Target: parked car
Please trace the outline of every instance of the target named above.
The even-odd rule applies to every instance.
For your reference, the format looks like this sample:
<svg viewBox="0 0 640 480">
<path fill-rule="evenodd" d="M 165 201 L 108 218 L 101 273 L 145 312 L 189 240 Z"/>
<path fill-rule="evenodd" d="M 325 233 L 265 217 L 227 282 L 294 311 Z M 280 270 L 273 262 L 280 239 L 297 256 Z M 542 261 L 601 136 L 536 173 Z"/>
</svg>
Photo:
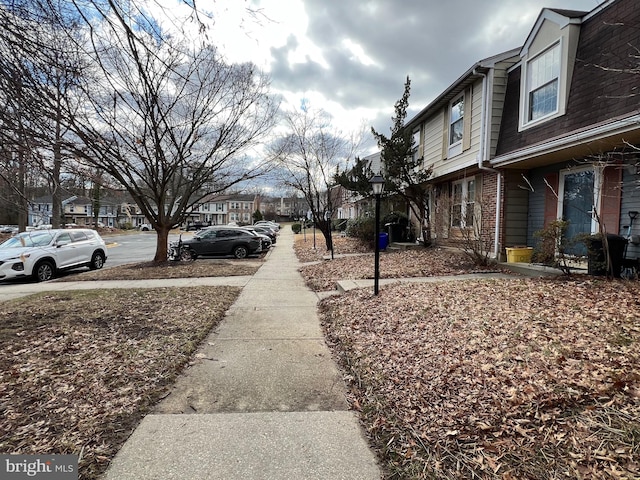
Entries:
<svg viewBox="0 0 640 480">
<path fill-rule="evenodd" d="M 190 231 L 193 230 L 197 231 L 207 227 L 211 225 L 210 224 L 203 222 L 195 222 L 191 223 L 188 223 L 186 227 L 185 228 L 186 231 Z"/>
<path fill-rule="evenodd" d="M 144 223 L 140 225 L 139 226 L 140 231 L 150 231 L 152 230 L 152 226 L 151 225 L 147 223 Z"/>
<path fill-rule="evenodd" d="M 19 231 L 17 226 L 13 225 L 2 225 L 4 226 L 0 227 L 0 233 L 7 233 L 14 234 L 18 232 Z"/>
<path fill-rule="evenodd" d="M 95 230 L 87 229 L 49 229 L 45 230 L 36 230 L 20 233 L 0 244 L 0 279 L 26 278 L 31 277 L 37 281 L 46 281 L 51 279 L 60 271 L 84 267 L 88 267 L 93 270 L 102 268 L 107 258 L 107 250 L 105 242 Z"/>
<path fill-rule="evenodd" d="M 245 228 L 267 236 L 270 238 L 272 244 L 275 244 L 277 240 L 277 235 L 276 231 L 265 225 L 252 225 L 254 226 L 243 227 Z"/>
<path fill-rule="evenodd" d="M 268 251 L 271 247 L 273 243 L 271 239 L 268 235 L 263 234 L 253 230 L 249 230 L 249 231 L 257 236 L 261 239 L 263 252 L 264 252 Z"/>
<path fill-rule="evenodd" d="M 264 225 L 272 227 L 277 231 L 279 231 L 281 225 L 275 222 L 265 220 L 261 220 L 254 223 L 254 226 L 257 226 Z"/>
<path fill-rule="evenodd" d="M 262 239 L 255 234 L 239 227 L 219 226 L 211 226 L 198 231 L 192 238 L 182 241 L 182 247 L 188 249 L 191 253 L 193 259 L 199 256 L 219 256 L 232 255 L 237 258 L 241 259 L 254 254 L 258 254 L 262 252 Z"/>
</svg>

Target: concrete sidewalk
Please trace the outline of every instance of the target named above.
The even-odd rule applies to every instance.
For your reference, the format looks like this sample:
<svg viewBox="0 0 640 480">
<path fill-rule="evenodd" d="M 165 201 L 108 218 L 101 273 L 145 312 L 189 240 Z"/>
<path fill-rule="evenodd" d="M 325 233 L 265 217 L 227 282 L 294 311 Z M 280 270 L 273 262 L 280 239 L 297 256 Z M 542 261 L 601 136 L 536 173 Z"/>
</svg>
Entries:
<svg viewBox="0 0 640 480">
<path fill-rule="evenodd" d="M 293 249 L 293 233 L 285 228 L 264 265 L 245 284 L 242 292 L 217 330 L 206 339 L 197 357 L 198 362 L 183 373 L 166 399 L 144 419 L 113 460 L 105 476 L 106 480 L 305 479 L 380 479 L 381 472 L 360 428 L 356 415 L 347 409 L 344 383 L 325 343 L 317 315 L 318 296 L 305 287 Z"/>
</svg>

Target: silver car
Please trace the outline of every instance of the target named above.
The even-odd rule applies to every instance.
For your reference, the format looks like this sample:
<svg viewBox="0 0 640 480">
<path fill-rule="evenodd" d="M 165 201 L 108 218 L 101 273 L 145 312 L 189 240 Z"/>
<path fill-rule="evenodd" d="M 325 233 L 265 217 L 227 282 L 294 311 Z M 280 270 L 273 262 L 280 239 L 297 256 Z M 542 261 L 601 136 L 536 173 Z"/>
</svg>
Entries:
<svg viewBox="0 0 640 480">
<path fill-rule="evenodd" d="M 37 281 L 46 281 L 52 279 L 58 271 L 84 267 L 88 267 L 93 270 L 102 268 L 107 257 L 107 250 L 105 242 L 96 231 L 89 229 L 47 229 L 45 230 L 36 230 L 20 233 L 0 244 L 0 280 L 31 277 Z"/>
</svg>

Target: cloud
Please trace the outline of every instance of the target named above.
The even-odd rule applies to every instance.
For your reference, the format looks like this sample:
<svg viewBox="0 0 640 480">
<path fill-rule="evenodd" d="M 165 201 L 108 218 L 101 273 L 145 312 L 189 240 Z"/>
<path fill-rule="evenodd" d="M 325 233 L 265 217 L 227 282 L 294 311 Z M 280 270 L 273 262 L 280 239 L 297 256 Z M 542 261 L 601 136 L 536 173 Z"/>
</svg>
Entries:
<svg viewBox="0 0 640 480">
<path fill-rule="evenodd" d="M 409 76 L 412 82 L 410 112 L 418 112 L 477 61 L 519 46 L 524 42 L 542 8 L 551 7 L 589 11 L 599 4 L 600 0 L 450 0 L 446 1 L 426 0 L 367 0 L 251 0 L 250 4 L 262 20 L 248 28 L 235 29 L 239 39 L 236 44 L 229 29 L 224 40 L 226 48 L 236 45 L 236 55 L 266 68 L 270 73 L 274 89 L 295 103 L 303 97 L 313 99 L 324 107 L 330 107 L 335 120 L 357 124 L 359 115 L 378 130 L 386 133 L 390 127 L 394 103 L 402 96 L 405 78 Z"/>
</svg>

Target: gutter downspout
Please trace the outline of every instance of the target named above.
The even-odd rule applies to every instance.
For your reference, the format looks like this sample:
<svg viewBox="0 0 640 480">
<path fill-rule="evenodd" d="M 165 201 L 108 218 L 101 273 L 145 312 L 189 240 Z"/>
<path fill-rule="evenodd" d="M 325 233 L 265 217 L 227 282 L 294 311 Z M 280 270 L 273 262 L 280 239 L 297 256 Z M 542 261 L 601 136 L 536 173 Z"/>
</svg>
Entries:
<svg viewBox="0 0 640 480">
<path fill-rule="evenodd" d="M 491 119 L 491 108 L 492 102 L 489 96 L 488 78 L 486 73 L 474 69 L 473 73 L 478 74 L 482 76 L 482 89 L 483 93 L 482 114 L 480 141 L 480 150 L 478 156 L 478 168 L 482 171 L 497 173 L 497 178 L 495 214 L 494 246 L 493 253 L 495 259 L 499 260 L 500 246 L 499 237 L 501 226 L 502 183 L 502 174 L 499 170 L 484 166 L 484 162 L 489 160 L 489 139 L 491 129 L 487 128 Z"/>
</svg>

